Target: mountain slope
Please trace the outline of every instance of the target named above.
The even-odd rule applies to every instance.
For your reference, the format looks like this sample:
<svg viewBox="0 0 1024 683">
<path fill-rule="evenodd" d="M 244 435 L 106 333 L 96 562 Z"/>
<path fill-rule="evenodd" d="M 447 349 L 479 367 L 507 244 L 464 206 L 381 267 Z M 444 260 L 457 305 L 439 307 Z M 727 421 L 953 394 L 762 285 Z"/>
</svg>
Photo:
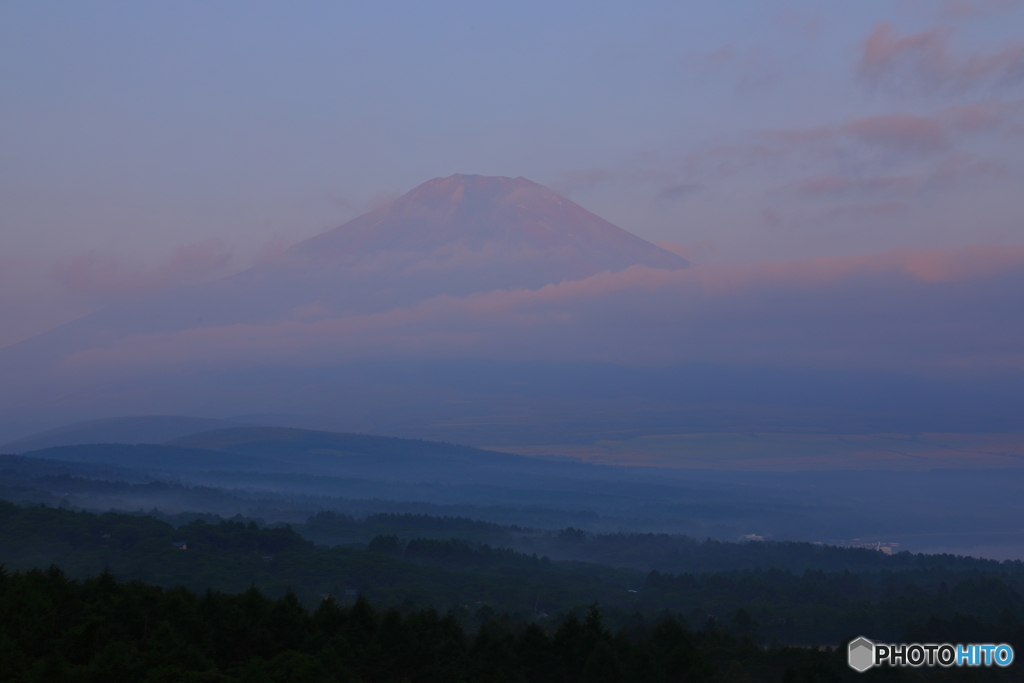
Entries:
<svg viewBox="0 0 1024 683">
<path fill-rule="evenodd" d="M 620 229 L 552 191 L 526 179 L 458 175 L 430 180 L 394 201 L 333 230 L 293 246 L 279 258 L 218 281 L 146 295 L 110 307 L 0 351 L 0 380 L 8 390 L 0 399 L 0 413 L 15 433 L 18 423 L 40 424 L 138 412 L 212 414 L 279 412 L 294 401 L 263 401 L 264 396 L 286 396 L 290 391 L 319 392 L 320 380 L 308 381 L 289 371 L 266 370 L 301 361 L 307 368 L 328 368 L 364 353 L 388 355 L 388 343 L 370 334 L 357 339 L 366 322 L 355 318 L 391 313 L 400 320 L 404 311 L 428 300 L 440 304 L 496 290 L 537 290 L 547 285 L 637 266 L 665 271 L 687 267 L 688 261 Z M 458 328 L 476 314 L 438 317 L 435 338 L 472 338 Z M 411 345 L 415 356 L 418 334 L 385 324 L 385 335 Z M 256 356 L 246 356 L 242 348 L 257 348 Z M 232 377 L 215 376 L 230 366 Z"/>
<path fill-rule="evenodd" d="M 214 419 L 159 415 L 101 419 L 78 423 L 35 434 L 1 445 L 0 453 L 21 453 L 55 447 L 102 443 L 136 444 L 149 443 L 161 443 L 201 432 L 232 426 L 232 422 Z"/>
<path fill-rule="evenodd" d="M 462 296 L 495 290 L 533 289 L 565 281 L 578 280 L 603 271 L 617 272 L 634 265 L 663 269 L 687 268 L 688 261 L 621 229 L 546 188 L 523 178 L 456 175 L 428 181 L 388 204 L 325 233 L 295 245 L 279 260 L 259 266 L 220 283 L 219 296 L 232 301 L 232 311 L 248 311 L 244 317 L 260 317 L 252 308 L 253 302 L 278 314 L 319 315 L 383 311 L 406 306 L 439 295 Z"/>
<path fill-rule="evenodd" d="M 688 267 L 688 261 L 617 227 L 550 190 L 524 178 L 455 175 L 428 181 L 388 204 L 325 233 L 292 246 L 281 258 L 214 282 L 154 294 L 109 307 L 0 351 L 0 369 L 104 345 L 128 335 L 294 319 L 309 320 L 356 312 L 378 312 L 411 305 L 438 295 L 462 296 L 499 289 L 528 289 L 639 265 L 667 270 Z"/>
<path fill-rule="evenodd" d="M 533 287 L 586 277 L 601 271 L 617 271 L 639 264 L 654 268 L 678 269 L 688 265 L 685 259 L 632 235 L 546 188 L 523 178 L 456 175 L 428 181 L 392 202 L 331 231 L 298 244 L 288 252 L 289 263 L 327 267 L 349 266 L 365 273 L 382 269 L 392 277 L 414 277 L 456 272 L 473 277 L 457 287 L 464 292 L 481 291 L 503 287 Z"/>
</svg>

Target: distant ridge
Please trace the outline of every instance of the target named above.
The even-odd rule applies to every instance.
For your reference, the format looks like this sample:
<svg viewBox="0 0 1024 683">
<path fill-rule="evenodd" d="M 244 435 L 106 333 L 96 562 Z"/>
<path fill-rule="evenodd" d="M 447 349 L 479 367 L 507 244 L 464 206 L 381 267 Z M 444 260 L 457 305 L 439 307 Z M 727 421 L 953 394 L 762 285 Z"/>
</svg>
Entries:
<svg viewBox="0 0 1024 683">
<path fill-rule="evenodd" d="M 178 416 L 155 415 L 151 416 L 130 416 L 86 421 L 38 433 L 0 445 L 0 453 L 17 454 L 49 448 L 101 443 L 140 444 L 157 444 L 206 431 L 235 426 L 234 422 L 215 419 Z"/>
</svg>

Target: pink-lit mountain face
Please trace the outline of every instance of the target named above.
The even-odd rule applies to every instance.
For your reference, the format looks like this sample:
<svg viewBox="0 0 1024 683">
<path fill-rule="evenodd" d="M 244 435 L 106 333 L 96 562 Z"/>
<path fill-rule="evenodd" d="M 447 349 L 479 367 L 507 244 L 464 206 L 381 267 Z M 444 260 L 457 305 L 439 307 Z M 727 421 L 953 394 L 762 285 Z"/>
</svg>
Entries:
<svg viewBox="0 0 1024 683">
<path fill-rule="evenodd" d="M 290 250 L 290 256 L 302 262 L 338 268 L 354 268 L 357 272 L 386 271 L 391 275 L 408 276 L 456 272 L 472 276 L 482 289 L 494 288 L 491 281 L 501 280 L 504 287 L 531 287 L 586 277 L 601 271 L 619 271 L 636 264 L 671 269 L 686 267 L 687 261 L 617 227 L 549 189 L 523 178 L 456 175 L 428 181 L 392 202 L 327 233 L 298 244 Z"/>
<path fill-rule="evenodd" d="M 428 181 L 392 202 L 328 232 L 293 246 L 281 261 L 248 271 L 237 279 L 253 282 L 273 281 L 285 289 L 307 282 L 306 298 L 345 309 L 382 310 L 443 294 L 458 296 L 498 289 L 535 289 L 548 284 L 581 279 L 603 271 L 620 271 L 634 265 L 665 269 L 686 268 L 688 261 L 621 229 L 549 189 L 523 178 L 456 175 Z"/>
<path fill-rule="evenodd" d="M 457 176 L 428 182 L 390 204 L 291 248 L 278 259 L 214 282 L 169 290 L 112 306 L 0 352 L 0 422 L 50 424 L 126 414 L 236 415 L 278 413 L 337 416 L 364 414 L 367 430 L 405 429 L 408 415 L 421 414 L 426 422 L 460 423 L 467 415 L 457 402 L 483 391 L 509 397 L 519 381 L 547 381 L 553 367 L 570 368 L 553 389 L 586 401 L 608 401 L 608 415 L 621 411 L 619 376 L 634 377 L 638 366 L 665 368 L 693 362 L 726 364 L 864 369 L 948 368 L 952 358 L 1002 373 L 1013 390 L 992 389 L 998 401 L 971 410 L 988 417 L 1019 403 L 1018 373 L 1023 321 L 1004 312 L 1022 309 L 1024 252 L 1005 247 L 885 254 L 790 263 L 710 264 L 686 270 L 686 261 L 619 229 L 551 191 L 523 179 Z M 750 394 L 722 394 L 744 384 L 730 369 L 722 382 L 695 383 L 692 394 L 677 394 L 688 382 L 671 380 L 664 394 L 682 401 L 785 401 L 787 382 L 750 376 Z M 513 421 L 548 410 L 525 394 L 503 407 Z M 477 384 L 481 367 L 516 366 L 493 384 Z M 595 392 L 586 377 L 598 364 L 612 374 L 604 389 Z M 875 410 L 884 392 L 871 383 L 865 410 Z M 415 413 L 451 398 L 451 412 Z M 921 414 L 931 411 L 931 392 L 921 392 Z M 359 425 L 351 421 L 329 423 L 349 430 Z M 975 395 L 959 389 L 945 396 Z M 808 406 L 818 409 L 818 392 Z"/>
<path fill-rule="evenodd" d="M 524 178 L 456 175 L 428 181 L 388 204 L 332 230 L 293 246 L 280 258 L 215 282 L 172 290 L 107 308 L 5 350 L 0 359 L 18 357 L 17 365 L 27 367 L 40 360 L 45 365 L 66 354 L 105 345 L 126 337 L 201 328 L 311 320 L 380 312 L 411 306 L 437 296 L 461 297 L 490 291 L 533 289 L 639 265 L 660 269 L 684 269 L 689 262 L 617 227 L 554 192 Z"/>
</svg>

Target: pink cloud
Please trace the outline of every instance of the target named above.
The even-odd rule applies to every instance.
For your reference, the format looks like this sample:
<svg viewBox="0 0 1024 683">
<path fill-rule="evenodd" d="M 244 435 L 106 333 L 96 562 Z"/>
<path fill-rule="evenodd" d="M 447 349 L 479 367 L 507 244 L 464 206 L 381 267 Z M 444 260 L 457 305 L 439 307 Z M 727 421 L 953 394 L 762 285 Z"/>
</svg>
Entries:
<svg viewBox="0 0 1024 683">
<path fill-rule="evenodd" d="M 934 80 L 943 80 L 948 77 L 950 67 L 945 38 L 936 28 L 900 38 L 895 27 L 888 23 L 883 22 L 876 24 L 864 42 L 859 65 L 860 77 L 875 85 L 895 69 L 910 67 L 915 71 L 918 77 Z"/>
<path fill-rule="evenodd" d="M 844 125 L 841 129 L 869 143 L 880 145 L 890 148 L 895 147 L 912 150 L 933 150 L 947 146 L 947 138 L 942 124 L 933 118 L 901 114 L 890 114 L 890 115 L 870 117 L 856 120 Z"/>
<path fill-rule="evenodd" d="M 985 99 L 966 104 L 934 108 L 930 113 L 899 111 L 802 128 L 751 131 L 715 144 L 695 148 L 678 158 L 653 154 L 644 160 L 652 165 L 643 174 L 636 169 L 600 170 L 571 174 L 574 188 L 594 190 L 609 185 L 627 186 L 634 199 L 647 199 L 657 221 L 685 206 L 685 220 L 703 220 L 714 202 L 727 194 L 736 198 L 735 207 L 743 212 L 743 220 L 761 224 L 795 239 L 800 232 L 816 231 L 823 221 L 838 217 L 864 222 L 876 220 L 908 233 L 927 231 L 926 223 L 944 220 L 931 213 L 955 193 L 965 205 L 978 203 L 983 184 L 998 181 L 1009 192 L 1017 165 L 1013 158 L 1016 142 L 1006 138 L 1024 132 L 1024 100 Z M 994 211 L 978 206 L 979 226 L 988 239 L 998 239 L 1001 230 L 991 216 L 1006 210 L 1014 195 L 1004 193 Z M 898 226 L 892 218 L 910 214 L 912 219 Z M 669 203 L 681 199 L 677 208 Z"/>
<path fill-rule="evenodd" d="M 995 52 L 958 56 L 952 53 L 949 46 L 949 32 L 938 29 L 930 29 L 902 37 L 891 24 L 882 22 L 876 25 L 864 41 L 858 68 L 860 78 L 869 85 L 901 88 L 912 87 L 921 91 L 963 90 L 983 85 L 1010 85 L 1024 80 L 1024 44 L 1012 43 Z"/>
<path fill-rule="evenodd" d="M 893 253 L 900 262 L 903 270 L 922 281 L 931 282 L 949 282 L 981 277 L 988 277 L 1019 266 L 1024 260 L 1024 246 L 989 246 L 979 245 L 965 248 L 918 251 L 901 250 Z"/>
<path fill-rule="evenodd" d="M 1024 4 L 1021 0 L 943 0 L 942 6 L 943 12 L 951 17 L 959 19 L 986 14 L 1004 12 L 1019 7 Z"/>
<path fill-rule="evenodd" d="M 337 317 L 313 303 L 276 322 L 224 325 L 126 337 L 64 358 L 66 371 L 130 375 L 144 368 L 172 371 L 176 368 L 220 369 L 282 363 L 305 366 L 373 358 L 476 357 L 528 360 L 590 360 L 648 364 L 702 359 L 721 362 L 821 363 L 860 366 L 933 367 L 953 364 L 995 366 L 1024 363 L 1024 322 L 1012 314 L 1024 295 L 1024 245 L 972 247 L 923 251 L 895 250 L 879 254 L 743 264 L 707 263 L 680 272 L 639 267 L 531 290 L 495 291 L 465 297 L 437 296 L 410 307 L 370 314 Z"/>
<path fill-rule="evenodd" d="M 206 242 L 191 244 L 178 248 L 165 263 L 148 269 L 119 259 L 88 254 L 54 264 L 51 270 L 52 277 L 64 287 L 77 293 L 95 294 L 113 296 L 145 292 L 172 286 L 205 280 L 223 274 L 232 254 L 221 240 L 211 240 Z"/>
<path fill-rule="evenodd" d="M 940 118 L 956 129 L 967 132 L 980 132 L 993 130 L 1012 121 L 1014 116 L 1020 113 L 1024 106 L 1024 101 L 1019 100 L 1008 102 L 996 100 L 989 100 L 965 105 L 949 107 L 940 114 Z"/>
<path fill-rule="evenodd" d="M 998 159 L 982 157 L 965 152 L 946 156 L 934 167 L 927 177 L 926 181 L 929 187 L 937 188 L 974 179 L 981 179 L 1007 175 L 1009 171 L 1006 165 Z"/>
<path fill-rule="evenodd" d="M 708 291 L 737 290 L 769 283 L 797 287 L 813 287 L 863 275 L 880 276 L 895 276 L 921 282 L 961 282 L 979 278 L 991 277 L 1002 272 L 1024 267 L 1024 245 L 1014 246 L 975 245 L 970 247 L 927 250 L 897 249 L 882 253 L 795 260 L 769 261 L 746 264 L 706 264 L 684 273 L 697 281 Z"/>
<path fill-rule="evenodd" d="M 844 123 L 796 129 L 784 129 L 760 131 L 737 143 L 714 146 L 692 153 L 682 168 L 690 178 L 699 178 L 708 173 L 727 175 L 759 168 L 774 169 L 800 163 L 834 164 L 838 160 L 847 165 L 884 162 L 891 165 L 900 161 L 932 154 L 952 146 L 955 140 L 951 135 L 952 122 L 962 123 L 974 120 L 980 123 L 984 115 L 980 109 L 975 111 L 951 111 L 929 117 L 899 113 L 854 119 Z M 997 111 L 996 106 L 990 106 L 990 115 Z"/>
<path fill-rule="evenodd" d="M 947 155 L 936 161 L 932 167 L 916 173 L 907 173 L 899 175 L 874 175 L 846 176 L 835 174 L 827 174 L 807 177 L 795 182 L 796 193 L 809 198 L 825 198 L 849 196 L 858 197 L 907 197 L 925 191 L 940 189 L 958 183 L 1004 175 L 1008 172 L 1006 166 L 997 159 L 980 157 L 969 153 L 963 152 Z"/>
<path fill-rule="evenodd" d="M 725 176 L 752 170 L 773 170 L 816 164 L 822 167 L 841 165 L 847 171 L 861 167 L 895 167 L 940 153 L 956 153 L 977 137 L 1005 132 L 1017 124 L 1024 109 L 1024 101 L 987 100 L 960 106 L 947 107 L 927 116 L 899 112 L 855 119 L 840 123 L 796 129 L 767 130 L 756 132 L 737 142 L 709 147 L 691 153 L 681 166 L 681 172 L 693 183 L 704 181 L 709 174 Z M 830 173 L 820 172 L 817 177 L 827 177 Z"/>
</svg>

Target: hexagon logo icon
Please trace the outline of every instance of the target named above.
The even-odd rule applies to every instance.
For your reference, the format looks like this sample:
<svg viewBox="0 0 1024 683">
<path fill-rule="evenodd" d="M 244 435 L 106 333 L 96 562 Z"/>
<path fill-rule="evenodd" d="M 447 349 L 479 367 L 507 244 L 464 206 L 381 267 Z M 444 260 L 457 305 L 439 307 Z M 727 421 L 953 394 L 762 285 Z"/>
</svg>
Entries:
<svg viewBox="0 0 1024 683">
<path fill-rule="evenodd" d="M 862 637 L 858 638 L 850 642 L 848 646 L 848 663 L 850 667 L 859 672 L 863 672 L 870 668 L 874 665 L 874 643 L 866 638 Z"/>
</svg>

